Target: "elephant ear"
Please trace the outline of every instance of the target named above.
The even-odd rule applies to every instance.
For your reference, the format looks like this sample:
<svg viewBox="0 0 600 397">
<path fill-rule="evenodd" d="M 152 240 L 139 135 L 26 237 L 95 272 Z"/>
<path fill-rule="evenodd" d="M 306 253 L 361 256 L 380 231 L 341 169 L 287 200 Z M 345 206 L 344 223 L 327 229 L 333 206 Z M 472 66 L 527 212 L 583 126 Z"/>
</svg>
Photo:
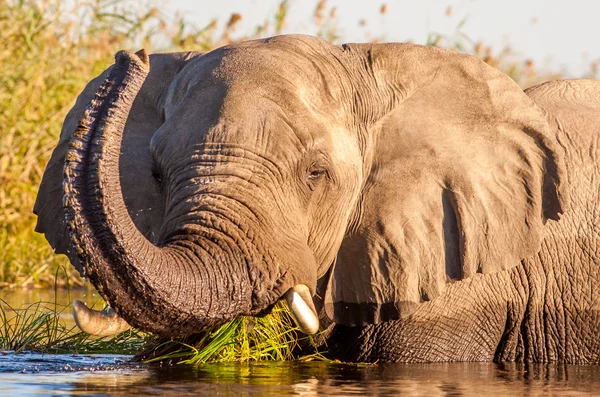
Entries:
<svg viewBox="0 0 600 397">
<path fill-rule="evenodd" d="M 120 176 L 123 195 L 130 215 L 137 227 L 151 242 L 156 242 L 163 218 L 164 202 L 153 174 L 153 162 L 149 147 L 150 139 L 163 122 L 164 114 L 162 103 L 164 92 L 175 76 L 189 60 L 201 56 L 197 51 L 183 53 L 157 54 L 150 55 L 150 73 L 136 99 L 126 124 L 120 162 Z M 56 253 L 66 254 L 78 271 L 82 273 L 82 268 L 71 244 L 64 216 L 63 203 L 63 172 L 65 157 L 69 142 L 87 106 L 94 97 L 97 90 L 108 75 L 110 68 L 90 82 L 79 96 L 74 106 L 66 116 L 58 143 L 45 170 L 33 210 L 38 217 L 36 231 L 44 234 Z"/>
<path fill-rule="evenodd" d="M 478 274 L 489 274 L 511 268 L 539 250 L 547 219 L 557 220 L 565 204 L 563 152 L 551 139 L 551 132 L 542 113 L 510 78 L 476 58 L 435 48 L 403 44 L 349 45 L 343 48 L 347 58 L 364 66 L 362 87 L 356 88 L 356 117 L 364 123 L 365 179 L 354 222 L 349 228 L 331 272 L 324 303 L 327 314 L 335 322 L 347 325 L 361 325 L 402 318 L 410 314 L 422 303 L 436 298 L 448 283 L 465 280 Z"/>
</svg>

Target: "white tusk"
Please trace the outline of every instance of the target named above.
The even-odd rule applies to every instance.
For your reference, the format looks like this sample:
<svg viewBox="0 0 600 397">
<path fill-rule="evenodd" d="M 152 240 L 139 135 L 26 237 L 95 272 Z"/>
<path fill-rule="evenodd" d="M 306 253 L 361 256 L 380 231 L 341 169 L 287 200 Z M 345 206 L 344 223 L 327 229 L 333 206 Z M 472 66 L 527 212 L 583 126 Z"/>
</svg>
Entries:
<svg viewBox="0 0 600 397">
<path fill-rule="evenodd" d="M 307 286 L 303 284 L 298 284 L 286 292 L 284 296 L 291 313 L 297 325 L 304 334 L 315 334 L 319 329 L 319 320 L 313 303 L 311 294 Z"/>
<path fill-rule="evenodd" d="M 131 326 L 124 320 L 111 308 L 101 311 L 97 311 L 89 308 L 82 302 L 76 299 L 73 303 L 72 313 L 76 324 L 82 331 L 92 335 L 101 336 L 109 336 L 118 334 L 131 328 Z"/>
</svg>

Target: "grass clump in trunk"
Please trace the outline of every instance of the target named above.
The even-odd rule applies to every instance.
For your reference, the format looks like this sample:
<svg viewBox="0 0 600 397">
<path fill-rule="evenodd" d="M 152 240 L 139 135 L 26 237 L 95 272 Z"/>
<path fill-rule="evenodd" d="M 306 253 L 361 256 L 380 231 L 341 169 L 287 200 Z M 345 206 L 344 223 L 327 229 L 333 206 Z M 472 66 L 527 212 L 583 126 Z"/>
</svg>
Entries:
<svg viewBox="0 0 600 397">
<path fill-rule="evenodd" d="M 241 362 L 271 360 L 304 360 L 325 359 L 317 350 L 315 339 L 311 336 L 305 336 L 299 331 L 286 307 L 280 302 L 274 308 L 271 313 L 263 317 L 239 317 L 221 326 L 201 334 L 192 336 L 180 341 L 160 340 L 151 341 L 143 352 L 137 355 L 136 359 L 150 363 L 159 362 L 178 362 L 184 364 L 199 364 L 211 362 Z"/>
</svg>

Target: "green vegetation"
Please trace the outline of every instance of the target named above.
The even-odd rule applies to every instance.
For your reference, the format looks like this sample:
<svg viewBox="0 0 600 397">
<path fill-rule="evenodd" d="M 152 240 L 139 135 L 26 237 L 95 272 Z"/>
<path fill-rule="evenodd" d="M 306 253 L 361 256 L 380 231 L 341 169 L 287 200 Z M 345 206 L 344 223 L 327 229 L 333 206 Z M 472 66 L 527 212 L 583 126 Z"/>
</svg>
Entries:
<svg viewBox="0 0 600 397">
<path fill-rule="evenodd" d="M 277 11 L 247 36 L 234 32 L 243 15 L 234 13 L 221 30 L 216 19 L 203 27 L 192 26 L 180 16 L 169 17 L 157 7 L 140 6 L 134 1 L 96 0 L 0 0 L 0 170 L 0 287 L 48 287 L 55 283 L 60 286 L 85 285 L 64 257 L 55 255 L 43 237 L 33 231 L 36 219 L 32 212 L 36 194 L 45 166 L 59 137 L 62 120 L 87 82 L 112 63 L 113 56 L 119 49 L 178 50 L 186 49 L 207 50 L 244 39 L 285 33 L 290 9 L 288 0 L 280 1 Z M 40 301 L 23 308 L 12 309 L 3 300 L 0 304 L 0 350 L 24 351 L 99 353 L 134 353 L 146 346 L 143 355 L 152 361 L 179 360 L 190 363 L 298 358 L 298 344 L 310 346 L 311 340 L 301 340 L 285 308 L 279 306 L 268 316 L 256 319 L 240 318 L 188 341 L 163 341 L 135 332 L 127 332 L 111 339 L 99 339 L 80 333 L 65 325 L 64 316 L 71 309 Z M 497 52 L 481 43 L 474 43 L 461 32 L 462 22 L 452 37 L 430 34 L 426 43 L 474 54 L 506 72 L 524 87 L 557 76 L 539 73 L 531 61 L 516 59 L 509 47 Z M 312 26 L 305 31 L 338 43 L 342 38 L 337 28 L 336 9 L 322 0 L 316 4 Z M 360 20 L 360 29 L 368 29 L 368 21 Z M 388 7 L 381 5 L 380 14 L 385 15 Z M 369 37 L 369 41 L 383 41 L 382 37 Z M 317 355 L 306 358 L 321 358 Z"/>
<path fill-rule="evenodd" d="M 70 313 L 70 306 L 61 306 L 51 302 L 36 302 L 20 308 L 14 308 L 0 298 L 0 351 L 11 351 L 18 353 L 25 351 L 35 351 L 45 353 L 75 353 L 96 354 L 100 353 L 123 354 L 136 354 L 144 345 L 148 337 L 137 331 L 127 331 L 111 338 L 95 338 L 78 330 L 73 326 L 67 326 L 65 320 L 66 315 Z"/>
<path fill-rule="evenodd" d="M 149 363 L 173 360 L 186 364 L 198 364 L 210 362 L 241 362 L 267 360 L 292 360 L 296 359 L 307 360 L 325 360 L 319 353 L 312 353 L 315 346 L 313 337 L 303 336 L 295 325 L 287 309 L 280 302 L 269 315 L 260 318 L 242 317 L 233 320 L 215 329 L 194 337 L 187 341 L 152 341 L 144 352 L 140 353 L 139 357 Z M 308 348 L 303 352 L 300 346 L 304 345 Z"/>
</svg>

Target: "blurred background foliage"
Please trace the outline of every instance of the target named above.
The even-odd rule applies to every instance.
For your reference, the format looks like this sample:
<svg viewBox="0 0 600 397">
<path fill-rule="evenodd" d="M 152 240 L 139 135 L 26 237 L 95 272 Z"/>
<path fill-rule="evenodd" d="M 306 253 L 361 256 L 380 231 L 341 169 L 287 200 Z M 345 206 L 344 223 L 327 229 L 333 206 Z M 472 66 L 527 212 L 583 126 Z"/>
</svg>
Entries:
<svg viewBox="0 0 600 397">
<path fill-rule="evenodd" d="M 58 139 L 64 117 L 87 82 L 111 64 L 114 54 L 120 49 L 145 48 L 150 51 L 206 50 L 243 40 L 286 33 L 286 22 L 295 17 L 289 14 L 289 0 L 281 0 L 274 15 L 265 15 L 265 22 L 249 32 L 239 32 L 235 29 L 244 16 L 234 12 L 223 25 L 214 19 L 205 26 L 196 26 L 181 15 L 172 16 L 162 10 L 157 1 L 140 2 L 128 0 L 0 0 L 0 149 L 0 287 L 67 285 L 85 285 L 63 256 L 54 255 L 44 237 L 34 232 L 36 218 L 31 211 L 45 166 Z M 426 39 L 427 44 L 473 54 L 505 72 L 524 88 L 560 76 L 551 72 L 538 70 L 532 61 L 516 57 L 509 47 L 497 49 L 472 41 L 461 32 L 462 22 L 450 38 L 432 32 Z M 342 42 L 337 26 L 336 8 L 321 0 L 314 9 L 312 24 L 303 33 L 312 34 L 336 43 Z M 388 10 L 386 5 L 373 3 L 383 18 Z M 373 37 L 366 33 L 364 41 L 380 42 L 383 37 Z M 591 63 L 588 77 L 596 77 L 597 65 Z M 368 27 L 369 21 L 359 20 L 360 27 Z M 449 15 L 453 11 L 449 8 L 444 11 Z"/>
</svg>

